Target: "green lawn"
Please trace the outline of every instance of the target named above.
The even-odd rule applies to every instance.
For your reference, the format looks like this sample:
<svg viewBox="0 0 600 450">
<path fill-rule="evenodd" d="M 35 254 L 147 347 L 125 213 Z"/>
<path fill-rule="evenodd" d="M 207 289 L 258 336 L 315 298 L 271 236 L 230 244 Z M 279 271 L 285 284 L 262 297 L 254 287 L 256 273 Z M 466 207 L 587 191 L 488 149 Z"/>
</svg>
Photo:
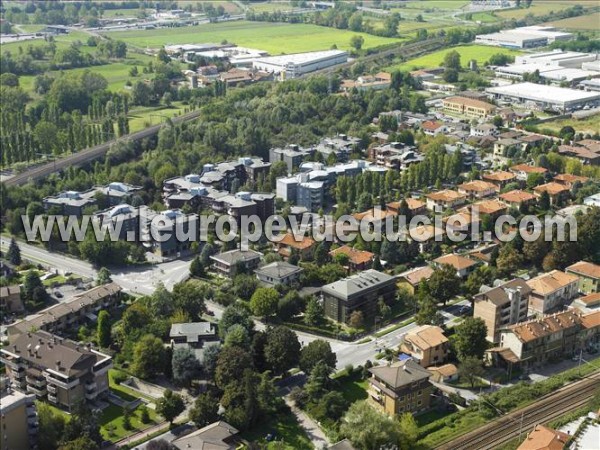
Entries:
<svg viewBox="0 0 600 450">
<path fill-rule="evenodd" d="M 241 437 L 251 442 L 259 442 L 260 448 L 266 448 L 272 450 L 306 450 L 313 449 L 311 442 L 304 431 L 300 426 L 295 417 L 289 410 L 278 414 L 277 418 L 272 418 L 268 420 L 262 421 L 252 430 L 242 433 Z M 265 447 L 265 436 L 270 433 L 274 433 L 277 442 L 271 442 Z"/>
<path fill-rule="evenodd" d="M 243 46 L 265 50 L 272 54 L 304 52 L 329 49 L 334 44 L 341 49 L 350 49 L 350 37 L 360 33 L 364 38 L 363 48 L 369 48 L 401 41 L 396 39 L 373 36 L 367 34 L 305 24 L 268 23 L 241 21 L 236 21 L 178 28 L 155 30 L 140 30 L 109 33 L 111 37 L 143 48 L 148 47 L 156 48 L 168 44 L 215 42 L 219 43 L 225 40 Z"/>
<path fill-rule="evenodd" d="M 356 372 L 349 376 L 346 374 L 335 377 L 336 382 L 340 385 L 335 389 L 341 393 L 347 401 L 351 403 L 368 398 L 367 390 L 369 384 L 368 380 L 362 380 L 360 373 Z"/>
<path fill-rule="evenodd" d="M 109 386 L 112 391 L 115 391 L 116 394 L 123 399 L 130 402 L 135 400 L 138 398 L 145 399 L 151 401 L 155 401 L 152 398 L 142 394 L 124 385 L 116 383 L 114 380 L 114 376 L 121 372 L 116 369 L 109 369 Z"/>
<path fill-rule="evenodd" d="M 600 113 L 587 118 L 579 120 L 573 118 L 556 120 L 538 124 L 537 126 L 541 129 L 549 129 L 554 131 L 558 131 L 565 126 L 571 126 L 578 132 L 594 134 L 600 130 Z"/>
<path fill-rule="evenodd" d="M 179 102 L 174 102 L 170 109 L 163 106 L 157 107 L 137 108 L 131 111 L 129 115 L 130 120 L 129 125 L 132 133 L 148 127 L 152 125 L 156 125 L 166 120 L 165 117 L 171 118 L 183 112 L 183 107 Z"/>
<path fill-rule="evenodd" d="M 471 2 L 463 0 L 423 0 L 421 1 L 411 1 L 406 3 L 406 9 L 432 9 L 447 10 L 452 11 L 461 9 L 466 6 Z"/>
<path fill-rule="evenodd" d="M 79 41 L 84 44 L 81 48 L 81 52 L 85 52 L 95 50 L 91 47 L 87 47 L 85 44 L 90 35 L 87 33 L 80 31 L 73 31 L 67 34 L 55 36 L 55 42 L 57 46 L 57 49 L 68 47 L 72 42 Z M 25 51 L 29 46 L 38 47 L 48 45 L 48 43 L 42 38 L 31 40 L 2 44 L 0 51 L 2 54 L 9 51 L 15 56 L 18 52 L 20 47 Z M 30 32 L 35 32 L 44 27 L 40 25 L 20 25 L 24 30 Z"/>
<path fill-rule="evenodd" d="M 454 50 L 458 51 L 461 56 L 461 63 L 464 68 L 471 59 L 475 59 L 480 66 L 484 63 L 493 55 L 500 53 L 518 56 L 522 53 L 516 50 L 480 45 L 464 45 L 445 49 L 407 61 L 403 63 L 392 66 L 386 68 L 386 70 L 412 70 L 420 68 L 432 68 L 439 67 L 442 63 L 447 52 Z"/>
<path fill-rule="evenodd" d="M 253 3 L 249 4 L 249 8 L 257 12 L 272 12 L 280 10 L 281 11 L 288 11 L 293 9 L 291 3 L 287 1 L 277 1 L 273 2 L 269 1 L 267 2 L 261 2 Z"/>
<path fill-rule="evenodd" d="M 140 418 L 141 412 L 141 406 L 134 410 L 131 416 L 131 430 L 126 430 L 123 426 L 123 408 L 114 405 L 110 405 L 102 411 L 100 419 L 101 429 L 101 433 L 104 439 L 112 441 L 117 441 L 159 423 L 160 419 L 152 409 L 148 408 L 150 422 L 146 424 L 142 423 Z"/>
<path fill-rule="evenodd" d="M 472 19 L 470 19 L 474 22 L 489 23 L 493 23 L 498 21 L 500 19 L 490 12 L 477 12 L 472 14 Z"/>
</svg>

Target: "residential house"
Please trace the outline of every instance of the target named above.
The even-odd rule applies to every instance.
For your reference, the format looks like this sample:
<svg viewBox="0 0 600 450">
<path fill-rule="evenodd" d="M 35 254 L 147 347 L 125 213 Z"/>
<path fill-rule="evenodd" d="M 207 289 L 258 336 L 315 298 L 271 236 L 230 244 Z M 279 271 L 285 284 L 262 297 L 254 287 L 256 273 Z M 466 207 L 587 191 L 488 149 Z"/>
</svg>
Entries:
<svg viewBox="0 0 600 450">
<path fill-rule="evenodd" d="M 592 309 L 597 309 L 600 305 L 600 292 L 596 292 L 578 298 L 573 302 L 572 306 L 580 309 L 583 311 L 589 311 Z"/>
<path fill-rule="evenodd" d="M 479 100 L 458 96 L 444 98 L 442 101 L 443 107 L 445 111 L 473 118 L 484 118 L 493 114 L 496 108 L 495 105 Z"/>
<path fill-rule="evenodd" d="M 363 75 L 358 77 L 356 81 L 347 79 L 342 80 L 340 88 L 345 92 L 348 92 L 355 88 L 359 91 L 370 90 L 378 90 L 387 89 L 391 84 L 391 74 L 384 72 L 380 72 L 374 75 Z"/>
<path fill-rule="evenodd" d="M 579 291 L 587 294 L 600 292 L 600 265 L 584 261 L 580 261 L 564 269 L 569 274 L 573 274 L 579 277 Z"/>
<path fill-rule="evenodd" d="M 584 314 L 581 317 L 582 328 L 580 332 L 580 343 L 581 347 L 592 351 L 600 349 L 600 311 L 595 311 L 590 313 Z"/>
<path fill-rule="evenodd" d="M 202 361 L 204 350 L 209 346 L 218 344 L 219 340 L 215 324 L 208 322 L 191 322 L 187 323 L 172 323 L 169 334 L 171 347 L 174 349 L 183 347 L 191 349 L 195 354 L 198 360 Z"/>
<path fill-rule="evenodd" d="M 105 195 L 109 206 L 115 206 L 124 203 L 130 202 L 134 193 L 139 191 L 143 188 L 140 186 L 136 186 L 121 182 L 112 182 L 105 186 L 97 186 L 94 188 L 96 192 Z"/>
<path fill-rule="evenodd" d="M 276 261 L 254 270 L 258 280 L 262 283 L 270 286 L 285 285 L 289 286 L 299 281 L 303 269 L 297 266 L 284 261 Z"/>
<path fill-rule="evenodd" d="M 529 298 L 532 290 L 526 282 L 520 278 L 516 278 L 498 286 L 491 288 L 486 286 L 482 286 L 480 292 L 473 297 L 473 317 L 482 319 L 485 323 L 487 327 L 487 340 L 491 342 L 499 342 L 500 336 L 500 329 L 509 325 L 523 322 L 527 319 Z"/>
<path fill-rule="evenodd" d="M 574 183 L 578 183 L 582 184 L 586 183 L 589 179 L 588 177 L 575 175 L 571 174 L 557 174 L 552 180 L 557 183 L 562 184 L 570 188 Z"/>
<path fill-rule="evenodd" d="M 529 135 L 518 137 L 521 142 L 521 148 L 523 152 L 529 151 L 533 148 L 538 147 L 549 138 L 539 135 L 531 134 L 533 135 Z"/>
<path fill-rule="evenodd" d="M 427 367 L 427 371 L 431 372 L 431 380 L 438 383 L 446 383 L 456 381 L 458 380 L 458 368 L 453 364 L 450 363 L 439 366 L 435 366 Z"/>
<path fill-rule="evenodd" d="M 570 434 L 555 430 L 540 424 L 536 424 L 531 432 L 527 434 L 525 439 L 517 449 L 518 450 L 564 450 L 572 437 Z"/>
<path fill-rule="evenodd" d="M 546 168 L 534 166 L 526 164 L 520 164 L 509 167 L 509 171 L 515 174 L 518 180 L 523 181 L 527 181 L 528 175 L 535 173 L 541 174 L 543 175 L 548 172 Z"/>
<path fill-rule="evenodd" d="M 444 133 L 447 131 L 446 127 L 443 122 L 439 121 L 433 121 L 429 120 L 421 123 L 421 128 L 426 135 L 432 136 L 436 136 Z"/>
<path fill-rule="evenodd" d="M 499 189 L 495 184 L 488 182 L 480 180 L 475 180 L 458 185 L 458 191 L 459 193 L 467 196 L 471 199 L 479 199 L 491 196 L 496 194 L 499 190 Z"/>
<path fill-rule="evenodd" d="M 464 279 L 472 272 L 474 271 L 478 264 L 477 262 L 469 258 L 456 254 L 448 254 L 435 259 L 434 258 L 433 262 L 436 267 L 440 267 L 445 265 L 449 265 L 453 267 L 456 271 L 457 276 Z"/>
<path fill-rule="evenodd" d="M 534 187 L 534 193 L 537 197 L 541 197 L 544 192 L 547 192 L 550 198 L 550 203 L 554 206 L 561 205 L 564 201 L 568 199 L 570 195 L 570 187 L 554 182 L 544 184 Z"/>
<path fill-rule="evenodd" d="M 405 198 L 410 214 L 413 217 L 417 215 L 421 215 L 426 214 L 427 208 L 427 204 L 420 200 L 412 198 Z M 402 201 L 398 201 L 392 202 L 386 204 L 387 210 L 397 215 L 400 213 L 400 209 Z"/>
<path fill-rule="evenodd" d="M 97 320 L 97 314 L 103 309 L 110 311 L 118 306 L 122 300 L 121 287 L 117 284 L 113 282 L 101 285 L 76 295 L 68 300 L 57 304 L 45 310 L 41 313 L 27 320 L 23 320 L 7 327 L 9 336 L 21 334 L 34 330 L 42 330 L 58 334 L 74 333 L 81 325 L 93 323 Z"/>
<path fill-rule="evenodd" d="M 354 248 L 347 245 L 344 245 L 329 252 L 330 256 L 335 260 L 337 255 L 345 255 L 348 259 L 348 267 L 353 271 L 358 271 L 370 269 L 375 256 L 373 253 L 367 251 L 354 249 Z"/>
<path fill-rule="evenodd" d="M 43 200 L 43 205 L 45 210 L 50 213 L 68 216 L 82 217 L 87 208 L 91 208 L 97 206 L 96 193 L 96 189 L 90 189 L 82 192 L 74 191 L 68 191 L 62 192 L 54 196 L 45 197 Z"/>
<path fill-rule="evenodd" d="M 322 286 L 322 295 L 325 315 L 338 322 L 348 322 L 353 312 L 360 311 L 367 322 L 372 321 L 377 312 L 378 304 L 381 299 L 389 305 L 395 297 L 396 289 L 395 278 L 379 271 L 369 269 L 338 281 Z"/>
<path fill-rule="evenodd" d="M 389 415 L 401 414 L 405 412 L 414 413 L 425 411 L 430 407 L 433 390 L 433 385 L 429 382 L 430 372 L 422 367 L 411 359 L 403 360 L 390 365 L 376 366 L 369 369 L 370 373 L 368 393 L 376 405 Z"/>
<path fill-rule="evenodd" d="M 409 229 L 409 235 L 408 237 L 410 241 L 418 243 L 420 252 L 426 252 L 430 250 L 434 244 L 443 242 L 446 231 L 444 228 L 440 228 L 433 225 L 420 225 Z"/>
<path fill-rule="evenodd" d="M 565 156 L 573 157 L 579 159 L 583 163 L 589 165 L 600 165 L 600 151 L 593 151 L 588 148 L 582 146 L 560 145 L 558 148 L 558 153 Z"/>
<path fill-rule="evenodd" d="M 529 301 L 529 306 L 530 314 L 546 314 L 561 308 L 576 297 L 578 293 L 579 283 L 579 277 L 572 274 L 563 272 L 558 270 L 553 271 L 539 275 L 526 282 L 532 290 Z"/>
<path fill-rule="evenodd" d="M 0 349 L 0 360 L 6 366 L 9 379 L 13 388 L 26 392 L 35 394 L 38 399 L 46 398 L 51 403 L 71 412 L 81 401 L 93 401 L 107 396 L 109 391 L 108 372 L 113 366 L 111 357 L 93 349 L 90 345 L 82 345 L 40 330 L 36 332 L 25 332 L 10 340 L 10 344 Z"/>
<path fill-rule="evenodd" d="M 237 449 L 241 441 L 238 441 L 238 430 L 226 422 L 222 421 L 218 421 L 213 423 L 193 432 L 176 438 L 171 443 L 175 448 L 180 450 L 201 449 L 206 449 L 233 450 Z"/>
<path fill-rule="evenodd" d="M 310 259 L 312 256 L 317 243 L 311 238 L 307 236 L 302 236 L 297 240 L 293 233 L 286 233 L 282 238 L 275 241 L 278 253 L 283 257 L 287 259 L 295 251 L 301 259 Z"/>
<path fill-rule="evenodd" d="M 475 224 L 481 222 L 481 218 L 472 214 L 470 206 L 467 206 L 460 209 L 454 214 L 441 218 L 446 227 L 447 231 L 459 234 L 471 233 Z"/>
<path fill-rule="evenodd" d="M 494 124 L 484 123 L 482 124 L 478 124 L 471 127 L 470 134 L 472 136 L 478 137 L 489 136 L 494 136 L 497 132 L 497 128 Z"/>
<path fill-rule="evenodd" d="M 482 175 L 482 180 L 496 185 L 499 189 L 503 189 L 506 185 L 516 180 L 516 174 L 506 171 L 496 171 L 494 172 L 487 172 Z"/>
<path fill-rule="evenodd" d="M 495 159 L 500 160 L 505 158 L 510 157 L 510 151 L 519 149 L 521 145 L 521 141 L 517 139 L 507 138 L 502 138 L 497 140 L 494 144 L 494 148 L 493 153 Z"/>
<path fill-rule="evenodd" d="M 238 273 L 241 267 L 245 273 L 251 272 L 255 269 L 258 268 L 262 254 L 250 249 L 244 250 L 236 249 L 224 252 L 210 256 L 210 257 L 213 262 L 213 267 L 216 272 L 221 275 L 232 279 Z"/>
<path fill-rule="evenodd" d="M 511 207 L 520 208 L 523 206 L 529 206 L 534 204 L 537 198 L 534 194 L 521 190 L 513 190 L 499 195 L 500 199 Z"/>
<path fill-rule="evenodd" d="M 487 199 L 475 203 L 465 208 L 469 208 L 471 212 L 475 209 L 477 209 L 479 216 L 489 216 L 493 218 L 496 218 L 507 212 L 508 206 L 504 203 L 496 199 Z"/>
<path fill-rule="evenodd" d="M 435 366 L 445 362 L 449 352 L 449 341 L 440 327 L 429 325 L 422 325 L 411 331 L 406 334 L 403 342 L 400 347 L 401 351 L 408 354 L 423 367 Z"/>
<path fill-rule="evenodd" d="M 11 314 L 24 312 L 25 308 L 23 302 L 21 299 L 21 293 L 19 285 L 8 285 L 10 286 L 0 287 L 0 309 L 3 313 L 7 313 Z"/>
<path fill-rule="evenodd" d="M 433 193 L 427 194 L 426 197 L 427 198 L 426 203 L 428 209 L 433 211 L 439 208 L 443 211 L 443 210 L 456 207 L 462 205 L 467 202 L 466 201 L 467 196 L 456 191 L 450 190 L 442 190 Z"/>
<path fill-rule="evenodd" d="M 404 289 L 414 296 L 418 288 L 421 281 L 426 281 L 430 278 L 433 273 L 433 268 L 429 266 L 424 266 L 422 267 L 417 267 L 401 273 L 398 276 L 397 280 L 397 284 L 398 288 Z"/>
<path fill-rule="evenodd" d="M 0 412 L 2 431 L 2 440 L 0 446 L 1 450 L 28 450 L 37 448 L 37 442 L 39 427 L 38 418 L 35 403 L 35 395 L 31 394 L 27 394 L 8 388 L 1 391 L 0 396 Z"/>
</svg>

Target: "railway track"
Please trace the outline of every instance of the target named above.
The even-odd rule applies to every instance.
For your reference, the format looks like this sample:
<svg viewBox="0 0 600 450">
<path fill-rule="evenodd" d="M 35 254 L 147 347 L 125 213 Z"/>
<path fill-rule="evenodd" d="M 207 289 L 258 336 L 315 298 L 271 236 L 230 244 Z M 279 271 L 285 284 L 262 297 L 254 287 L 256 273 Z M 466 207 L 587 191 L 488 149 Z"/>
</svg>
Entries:
<svg viewBox="0 0 600 450">
<path fill-rule="evenodd" d="M 55 161 L 32 167 L 4 181 L 4 184 L 8 186 L 15 186 L 22 185 L 31 180 L 35 181 L 42 178 L 71 166 L 75 166 L 87 163 L 104 155 L 109 150 L 110 146 L 119 140 L 131 140 L 135 141 L 152 136 L 158 133 L 163 124 L 162 123 L 144 129 L 138 132 L 123 136 L 117 139 L 114 139 L 102 144 L 82 150 L 78 152 Z M 195 119 L 200 115 L 200 111 L 193 111 L 191 112 L 171 119 L 174 124 L 185 122 Z"/>
<path fill-rule="evenodd" d="M 600 373 L 596 373 L 585 379 L 568 385 L 552 393 L 540 398 L 536 403 L 501 417 L 486 425 L 464 435 L 454 440 L 437 447 L 438 450 L 492 450 L 517 438 L 521 435 L 521 439 L 535 424 L 546 423 L 562 416 L 567 412 L 585 405 L 590 399 L 593 394 L 600 386 Z"/>
</svg>

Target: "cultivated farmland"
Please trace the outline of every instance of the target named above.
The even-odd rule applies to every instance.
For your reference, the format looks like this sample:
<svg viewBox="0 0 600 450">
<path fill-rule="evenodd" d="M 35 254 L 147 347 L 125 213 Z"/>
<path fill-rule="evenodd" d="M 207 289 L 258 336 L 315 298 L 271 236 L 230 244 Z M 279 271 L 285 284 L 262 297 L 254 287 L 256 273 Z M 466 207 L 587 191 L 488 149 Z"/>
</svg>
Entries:
<svg viewBox="0 0 600 450">
<path fill-rule="evenodd" d="M 243 21 L 236 21 L 187 27 L 156 30 L 143 30 L 127 31 L 110 33 L 110 37 L 122 40 L 130 44 L 144 48 L 156 48 L 169 44 L 200 43 L 217 43 L 225 41 L 243 46 L 265 50 L 274 55 L 284 53 L 292 53 L 330 49 L 334 44 L 340 49 L 351 49 L 350 42 L 351 37 L 360 33 L 364 38 L 363 48 L 370 48 L 401 41 L 400 39 L 384 38 L 361 33 L 306 24 L 266 23 Z"/>
</svg>

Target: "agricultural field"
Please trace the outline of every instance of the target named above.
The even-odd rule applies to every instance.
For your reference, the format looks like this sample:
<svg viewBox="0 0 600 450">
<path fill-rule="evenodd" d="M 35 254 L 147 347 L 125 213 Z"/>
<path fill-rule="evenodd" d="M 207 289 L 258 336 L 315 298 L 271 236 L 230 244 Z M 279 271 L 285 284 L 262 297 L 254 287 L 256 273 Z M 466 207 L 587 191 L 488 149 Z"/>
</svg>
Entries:
<svg viewBox="0 0 600 450">
<path fill-rule="evenodd" d="M 494 14 L 502 19 L 522 19 L 530 14 L 535 15 L 541 15 L 548 14 L 554 11 L 555 12 L 565 9 L 574 5 L 574 1 L 554 0 L 535 0 L 529 8 L 514 9 L 498 11 Z"/>
<path fill-rule="evenodd" d="M 289 1 L 278 1 L 274 2 L 268 1 L 270 2 L 258 3 L 252 3 L 247 6 L 256 12 L 273 12 L 278 10 L 283 11 L 288 11 L 294 9 Z"/>
<path fill-rule="evenodd" d="M 482 12 L 478 12 L 472 13 L 471 20 L 472 21 L 476 23 L 478 22 L 486 24 L 494 23 L 500 20 L 499 19 L 493 12 L 484 11 L 480 11 Z"/>
<path fill-rule="evenodd" d="M 552 25 L 558 27 L 562 29 L 572 30 L 591 31 L 600 31 L 600 12 L 596 12 L 591 14 L 575 17 L 560 20 L 553 22 L 549 22 L 548 25 Z"/>
<path fill-rule="evenodd" d="M 203 5 L 212 4 L 213 7 L 222 6 L 226 13 L 233 14 L 240 14 L 244 12 L 241 6 L 241 2 L 216 0 L 214 1 L 202 1 Z M 189 5 L 197 6 L 198 0 L 188 0 L 186 1 L 178 1 L 177 4 L 183 8 Z"/>
<path fill-rule="evenodd" d="M 452 10 L 458 10 L 463 8 L 470 4 L 470 1 L 460 0 L 423 0 L 421 1 L 410 1 L 405 3 L 407 9 L 420 9 L 424 10 L 427 9 Z"/>
<path fill-rule="evenodd" d="M 398 39 L 379 37 L 361 33 L 306 24 L 269 23 L 268 26 L 259 22 L 237 21 L 178 28 L 155 30 L 140 30 L 109 33 L 112 38 L 122 40 L 130 44 L 143 48 L 147 47 L 156 48 L 169 44 L 199 43 L 208 42 L 221 42 L 225 40 L 243 46 L 265 50 L 274 55 L 284 53 L 294 53 L 330 49 L 334 44 L 340 49 L 351 49 L 350 40 L 352 36 L 359 34 L 364 37 L 363 48 L 370 48 L 401 41 Z"/>
<path fill-rule="evenodd" d="M 464 67 L 470 60 L 475 59 L 480 66 L 484 63 L 493 55 L 499 53 L 512 55 L 516 56 L 522 54 L 519 51 L 503 48 L 478 45 L 465 45 L 441 50 L 436 52 L 413 59 L 400 64 L 389 67 L 385 70 L 414 70 L 420 68 L 430 68 L 439 67 L 442 63 L 447 52 L 454 50 L 458 51 L 461 56 L 461 62 Z"/>
<path fill-rule="evenodd" d="M 20 46 L 24 51 L 31 45 L 34 47 L 40 47 L 49 44 L 42 38 L 23 41 L 7 43 L 0 45 L 0 53 L 11 52 L 14 56 L 19 50 Z M 79 41 L 85 44 L 90 35 L 87 33 L 80 31 L 73 31 L 64 35 L 55 36 L 54 39 L 58 49 L 65 48 L 75 41 Z M 20 25 L 20 28 L 29 33 L 36 32 L 45 27 L 42 25 Z M 85 45 L 81 47 L 81 52 L 90 51 L 95 51 L 95 49 L 85 46 Z"/>
<path fill-rule="evenodd" d="M 573 118 L 559 120 L 542 123 L 537 126 L 541 129 L 549 129 L 554 131 L 558 131 L 565 126 L 571 126 L 578 132 L 593 134 L 600 132 L 600 113 L 587 118 L 578 120 Z"/>
</svg>

